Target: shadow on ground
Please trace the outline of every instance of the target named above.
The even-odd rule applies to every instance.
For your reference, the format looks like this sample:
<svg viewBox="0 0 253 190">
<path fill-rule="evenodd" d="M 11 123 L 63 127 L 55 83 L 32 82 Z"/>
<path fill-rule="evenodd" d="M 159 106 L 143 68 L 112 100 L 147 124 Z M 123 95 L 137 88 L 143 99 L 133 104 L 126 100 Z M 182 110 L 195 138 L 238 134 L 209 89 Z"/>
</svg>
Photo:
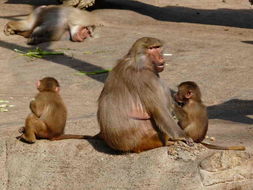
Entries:
<svg viewBox="0 0 253 190">
<path fill-rule="evenodd" d="M 253 41 L 243 41 L 241 42 L 249 44 L 253 45 Z"/>
<path fill-rule="evenodd" d="M 105 141 L 102 140 L 88 139 L 87 140 L 92 146 L 96 151 L 107 154 L 112 155 L 118 155 L 127 154 L 126 152 L 118 151 L 111 148 L 107 145 Z"/>
<path fill-rule="evenodd" d="M 243 10 L 225 9 L 207 10 L 201 9 L 196 9 L 178 6 L 173 6 L 159 7 L 140 2 L 128 0 L 120 1 L 108 1 L 105 8 L 127 10 L 131 10 L 144 15 L 149 16 L 155 19 L 163 21 L 176 22 L 181 22 L 202 24 L 215 25 L 227 26 L 243 28 L 253 28 L 253 21 L 252 23 L 253 17 L 252 10 L 247 9 Z"/>
<path fill-rule="evenodd" d="M 4 3 L 7 4 L 27 4 L 36 6 L 45 5 L 54 5 L 59 4 L 59 1 L 55 0 L 8 0 Z"/>
<path fill-rule="evenodd" d="M 108 0 L 103 8 L 106 9 L 113 9 L 130 10 L 139 13 L 143 15 L 149 16 L 155 19 L 163 21 L 176 22 L 181 22 L 202 24 L 215 25 L 236 27 L 243 28 L 253 28 L 253 21 L 252 23 L 253 17 L 252 10 L 246 9 L 237 10 L 233 9 L 219 9 L 213 10 L 195 9 L 186 7 L 178 6 L 173 6 L 159 7 L 141 2 L 129 0 Z M 30 4 L 35 6 L 51 4 L 58 4 L 58 2 L 54 0 L 36 0 L 32 1 L 22 0 L 9 0 L 5 3 L 10 4 Z"/>
<path fill-rule="evenodd" d="M 253 117 L 251 118 L 249 117 L 250 115 L 253 116 L 253 100 L 245 100 L 233 99 L 218 105 L 210 106 L 208 108 L 209 119 L 218 119 L 227 120 L 235 122 L 249 124 L 253 124 Z"/>
<path fill-rule="evenodd" d="M 100 70 L 102 70 L 105 68 L 100 67 L 84 61 L 82 61 L 66 55 L 60 55 L 58 56 L 56 55 L 52 57 L 48 56 L 41 58 L 58 64 L 64 65 L 82 72 L 88 72 Z M 16 44 L 5 42 L 0 40 L 0 46 L 4 48 L 12 50 L 17 49 L 22 51 L 26 51 L 30 50 L 35 47 L 28 48 Z M 100 82 L 104 82 L 107 76 L 107 74 L 101 74 L 97 75 L 86 75 L 89 76 L 91 78 Z M 43 50 L 48 51 L 53 51 L 47 48 L 43 48 Z"/>
</svg>

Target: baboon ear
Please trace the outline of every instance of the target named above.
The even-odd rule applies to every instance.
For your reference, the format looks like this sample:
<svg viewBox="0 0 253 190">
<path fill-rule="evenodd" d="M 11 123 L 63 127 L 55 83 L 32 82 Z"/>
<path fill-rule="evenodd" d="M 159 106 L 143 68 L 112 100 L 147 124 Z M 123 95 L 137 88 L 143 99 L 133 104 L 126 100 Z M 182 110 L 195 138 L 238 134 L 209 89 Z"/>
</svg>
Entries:
<svg viewBox="0 0 253 190">
<path fill-rule="evenodd" d="M 56 87 L 55 90 L 58 94 L 60 91 L 60 87 Z"/>
<path fill-rule="evenodd" d="M 36 82 L 36 87 L 39 88 L 41 83 L 40 80 Z"/>
<path fill-rule="evenodd" d="M 145 65 L 145 64 L 148 60 L 147 56 L 145 55 L 139 54 L 141 55 L 136 55 L 135 59 L 135 63 L 139 68 L 143 68 Z"/>
<path fill-rule="evenodd" d="M 185 96 L 188 100 L 189 99 L 191 98 L 193 94 L 192 90 L 189 90 Z"/>
</svg>

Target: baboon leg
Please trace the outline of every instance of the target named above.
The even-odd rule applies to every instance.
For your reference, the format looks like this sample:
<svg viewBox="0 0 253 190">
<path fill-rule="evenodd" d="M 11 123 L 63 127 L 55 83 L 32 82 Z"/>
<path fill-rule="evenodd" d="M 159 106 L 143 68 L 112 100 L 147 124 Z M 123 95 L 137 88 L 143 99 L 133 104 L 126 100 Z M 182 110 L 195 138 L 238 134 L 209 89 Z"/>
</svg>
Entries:
<svg viewBox="0 0 253 190">
<path fill-rule="evenodd" d="M 47 24 L 36 27 L 31 35 L 28 39 L 28 41 L 27 43 L 31 45 L 34 45 L 45 42 L 52 41 L 60 40 L 61 37 L 65 31 L 66 30 L 62 27 L 54 26 L 48 27 L 50 26 L 46 25 Z"/>
<path fill-rule="evenodd" d="M 16 34 L 21 35 L 28 38 L 32 31 L 37 19 L 37 16 L 40 12 L 42 7 L 44 6 L 41 6 L 34 10 L 35 11 L 31 14 L 25 19 L 17 21 L 11 21 L 9 22 L 5 25 L 4 30 L 5 35 L 12 35 Z"/>
<path fill-rule="evenodd" d="M 24 32 L 32 30 L 32 26 L 27 24 L 27 20 L 22 20 L 20 21 L 11 21 L 6 24 L 4 28 L 4 31 L 5 35 L 10 35 L 19 34 L 20 32 L 20 36 L 22 31 L 23 32 Z"/>
<path fill-rule="evenodd" d="M 17 32 L 17 34 L 22 36 L 26 38 L 29 38 L 31 36 L 32 32 L 32 30 L 28 30 L 30 31 Z"/>
<path fill-rule="evenodd" d="M 138 153 L 143 151 L 152 149 L 164 146 L 164 144 L 160 138 L 158 134 L 153 134 L 153 135 L 146 137 L 142 138 L 141 142 L 132 150 L 133 152 Z"/>
<path fill-rule="evenodd" d="M 30 114 L 26 119 L 25 124 L 24 131 L 23 129 L 23 134 L 21 135 L 21 139 L 29 143 L 34 143 L 36 140 L 35 131 L 34 124 L 36 120 L 35 116 L 32 114 Z"/>
<path fill-rule="evenodd" d="M 48 134 L 47 127 L 43 121 L 38 118 L 33 114 L 29 114 L 26 120 L 23 136 L 22 134 L 20 138 L 29 143 L 34 143 L 36 141 L 36 137 L 41 138 L 48 138 Z"/>
<path fill-rule="evenodd" d="M 23 127 L 20 127 L 18 131 L 20 134 L 23 134 L 25 130 L 25 129 L 24 125 Z"/>
</svg>

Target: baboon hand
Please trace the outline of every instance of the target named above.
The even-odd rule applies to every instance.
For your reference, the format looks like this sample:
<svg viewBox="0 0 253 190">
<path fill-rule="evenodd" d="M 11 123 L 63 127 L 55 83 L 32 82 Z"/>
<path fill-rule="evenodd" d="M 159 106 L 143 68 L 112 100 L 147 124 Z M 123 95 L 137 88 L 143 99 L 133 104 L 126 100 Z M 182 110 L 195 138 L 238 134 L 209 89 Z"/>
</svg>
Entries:
<svg viewBox="0 0 253 190">
<path fill-rule="evenodd" d="M 185 139 L 185 143 L 189 146 L 194 146 L 194 142 L 192 138 L 188 137 Z"/>
<path fill-rule="evenodd" d="M 20 127 L 18 131 L 21 135 L 22 134 L 25 132 L 25 127 Z"/>
<path fill-rule="evenodd" d="M 7 23 L 4 28 L 4 34 L 8 36 L 10 35 L 14 35 L 15 34 L 15 30 L 14 32 L 12 25 L 9 23 Z"/>
</svg>

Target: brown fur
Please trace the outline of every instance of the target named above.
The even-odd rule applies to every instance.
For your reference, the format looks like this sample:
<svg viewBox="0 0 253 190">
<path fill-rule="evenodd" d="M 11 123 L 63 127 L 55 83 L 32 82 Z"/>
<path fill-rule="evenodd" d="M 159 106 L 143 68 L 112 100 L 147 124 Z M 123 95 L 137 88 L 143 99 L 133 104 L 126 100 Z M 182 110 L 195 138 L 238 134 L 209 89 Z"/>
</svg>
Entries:
<svg viewBox="0 0 253 190">
<path fill-rule="evenodd" d="M 31 112 L 26 119 L 25 123 L 25 127 L 21 128 L 19 131 L 24 134 L 20 135 L 20 139 L 26 142 L 30 143 L 34 143 L 38 139 L 44 139 L 57 140 L 73 138 L 74 139 L 81 139 L 86 138 L 82 135 L 64 135 L 64 131 L 67 117 L 67 110 L 61 97 L 59 93 L 60 86 L 57 80 L 51 77 L 47 77 L 39 80 L 37 86 L 39 93 L 35 97 L 30 103 Z"/>
<path fill-rule="evenodd" d="M 175 113 L 179 121 L 178 123 L 180 127 L 184 130 L 186 134 L 194 140 L 194 142 L 201 143 L 208 148 L 214 149 L 225 150 L 245 150 L 245 146 L 236 146 L 226 147 L 214 145 L 202 142 L 205 138 L 208 128 L 208 116 L 206 106 L 202 103 L 200 90 L 198 86 L 195 82 L 189 81 L 188 81 L 181 83 L 178 87 L 178 91 L 176 95 L 175 96 L 175 100 L 179 103 L 175 105 Z"/>
<path fill-rule="evenodd" d="M 117 150 L 139 152 L 167 145 L 167 140 L 181 137 L 184 139 L 185 135 L 183 131 L 179 128 L 173 119 L 169 109 L 170 103 L 170 95 L 167 87 L 164 86 L 159 76 L 159 72 L 163 71 L 164 61 L 162 53 L 162 42 L 155 38 L 143 37 L 136 41 L 131 48 L 126 56 L 121 59 L 109 74 L 98 101 L 98 111 L 97 115 L 100 128 L 100 137 L 105 140 L 109 146 Z"/>
<path fill-rule="evenodd" d="M 92 36 L 92 33 L 96 25 L 98 25 L 98 20 L 95 16 L 88 12 L 84 10 L 80 10 L 72 7 L 58 6 L 41 6 L 37 8 L 23 20 L 15 21 L 11 21 L 6 24 L 3 32 L 7 35 L 15 35 L 13 34 L 21 35 L 28 38 L 28 44 L 36 44 L 49 41 L 55 41 L 60 40 L 64 33 L 67 31 L 69 32 L 70 39 L 75 42 L 80 42 L 87 38 Z"/>
</svg>

